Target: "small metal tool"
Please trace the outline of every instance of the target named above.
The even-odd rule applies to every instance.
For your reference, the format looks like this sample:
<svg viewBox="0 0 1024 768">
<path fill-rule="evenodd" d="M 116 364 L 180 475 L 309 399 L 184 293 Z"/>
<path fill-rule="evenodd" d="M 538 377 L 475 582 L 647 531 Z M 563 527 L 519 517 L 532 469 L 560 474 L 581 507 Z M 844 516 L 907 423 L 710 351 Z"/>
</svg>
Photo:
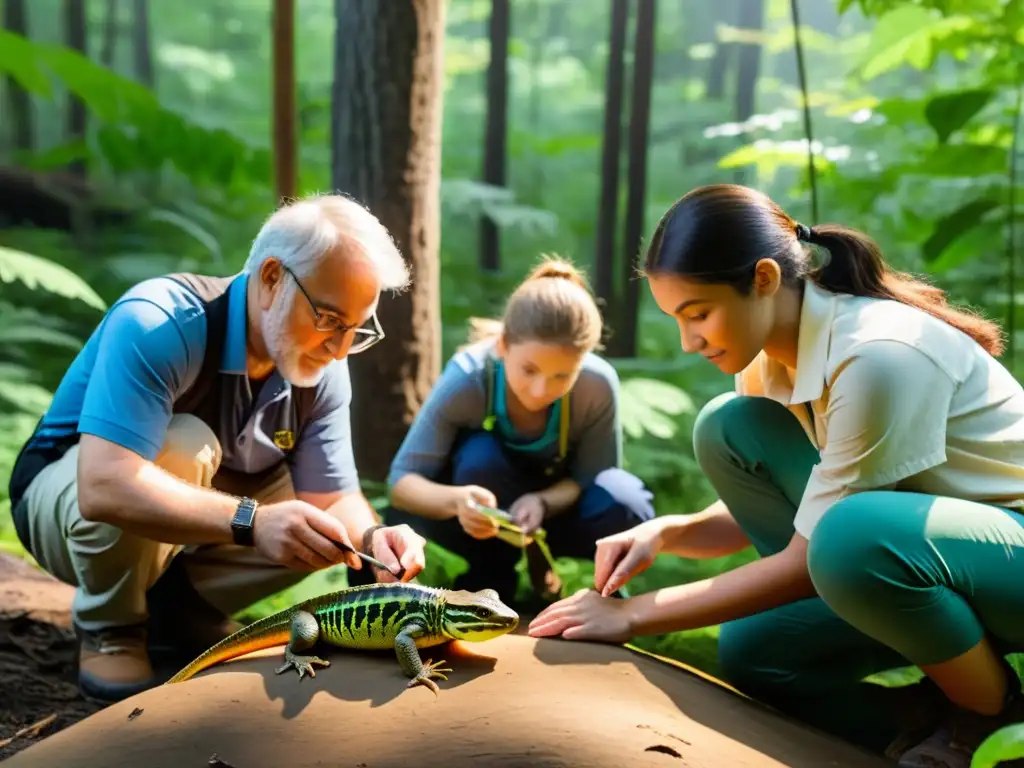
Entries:
<svg viewBox="0 0 1024 768">
<path fill-rule="evenodd" d="M 375 567 L 390 573 L 400 580 L 404 574 L 404 569 L 400 565 L 398 574 L 393 571 L 381 561 L 371 556 L 360 551 L 349 545 L 332 540 L 333 543 L 340 549 L 354 554 L 365 562 Z"/>
</svg>

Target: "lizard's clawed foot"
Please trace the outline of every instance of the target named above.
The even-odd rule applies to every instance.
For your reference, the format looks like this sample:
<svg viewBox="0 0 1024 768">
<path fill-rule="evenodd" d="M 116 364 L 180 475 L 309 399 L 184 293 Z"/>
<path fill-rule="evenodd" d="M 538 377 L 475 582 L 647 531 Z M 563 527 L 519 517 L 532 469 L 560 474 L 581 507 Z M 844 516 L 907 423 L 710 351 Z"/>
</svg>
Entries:
<svg viewBox="0 0 1024 768">
<path fill-rule="evenodd" d="M 330 666 L 330 662 L 315 656 L 300 656 L 286 652 L 286 662 L 275 671 L 278 675 L 293 667 L 298 671 L 300 681 L 307 674 L 311 677 L 316 677 L 314 665 L 318 665 L 324 667 Z"/>
<path fill-rule="evenodd" d="M 423 663 L 423 667 L 419 673 L 408 683 L 407 687 L 412 687 L 418 685 L 424 685 L 434 692 L 436 697 L 439 693 L 439 689 L 436 683 L 431 679 L 435 677 L 442 679 L 447 680 L 445 672 L 453 672 L 451 668 L 442 667 L 445 661 L 432 662 L 432 660 L 428 660 Z"/>
</svg>

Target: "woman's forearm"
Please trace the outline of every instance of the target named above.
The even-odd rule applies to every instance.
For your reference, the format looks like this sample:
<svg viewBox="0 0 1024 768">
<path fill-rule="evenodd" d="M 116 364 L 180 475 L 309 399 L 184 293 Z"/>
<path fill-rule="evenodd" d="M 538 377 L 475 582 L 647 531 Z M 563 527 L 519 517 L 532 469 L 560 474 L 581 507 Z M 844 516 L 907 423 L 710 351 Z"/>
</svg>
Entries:
<svg viewBox="0 0 1024 768">
<path fill-rule="evenodd" d="M 807 543 L 797 534 L 787 549 L 779 553 L 746 564 L 728 572 L 697 582 L 662 589 L 636 596 L 627 601 L 631 627 L 634 635 L 649 635 L 711 626 L 759 613 L 816 594 L 807 569 L 806 560 Z"/>
<path fill-rule="evenodd" d="M 702 511 L 695 514 L 663 516 L 666 522 L 661 552 L 691 559 L 708 559 L 730 555 L 740 551 L 750 546 L 750 542 L 723 502 L 719 499 Z"/>
<path fill-rule="evenodd" d="M 453 517 L 453 486 L 433 482 L 418 474 L 410 473 L 401 477 L 391 489 L 390 502 L 396 508 L 425 518 L 441 520 Z"/>
</svg>

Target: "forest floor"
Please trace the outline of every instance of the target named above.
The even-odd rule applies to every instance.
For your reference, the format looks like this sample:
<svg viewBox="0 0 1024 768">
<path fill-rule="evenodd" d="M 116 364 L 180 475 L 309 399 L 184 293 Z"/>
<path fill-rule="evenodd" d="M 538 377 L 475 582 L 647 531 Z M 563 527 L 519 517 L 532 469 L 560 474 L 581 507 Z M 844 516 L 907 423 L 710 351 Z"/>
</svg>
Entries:
<svg viewBox="0 0 1024 768">
<path fill-rule="evenodd" d="M 61 730 L 101 709 L 102 705 L 82 698 L 76 683 L 78 645 L 70 625 L 70 608 L 73 589 L 53 579 L 29 563 L 12 555 L 0 552 L 0 760 L 7 758 L 43 737 Z"/>
<path fill-rule="evenodd" d="M 634 768 L 651 765 L 876 766 L 884 762 L 780 716 L 692 670 L 613 647 L 516 638 L 492 640 L 496 658 L 473 660 L 454 652 L 456 671 L 438 699 L 410 691 L 403 696 L 404 681 L 396 680 L 393 656 L 370 659 L 340 654 L 330 670 L 301 686 L 267 671 L 277 661 L 255 659 L 232 662 L 232 669 L 205 674 L 174 696 L 152 689 L 128 701 L 106 706 L 83 699 L 76 686 L 77 646 L 69 621 L 72 590 L 17 557 L 0 553 L 0 761 L 11 759 L 12 766 L 30 765 L 101 766 L 133 756 L 159 767 L 193 763 L 212 749 L 236 766 L 317 764 L 339 748 L 338 759 L 361 753 L 377 755 L 375 766 L 408 765 L 425 743 L 406 729 L 408 722 L 465 720 L 467 711 L 483 730 L 463 740 L 430 741 L 449 765 L 472 765 L 483 751 L 503 765 L 513 765 L 518 756 L 536 765 L 565 752 L 565 735 L 577 731 L 580 743 L 593 743 L 586 765 L 619 765 L 625 757 Z M 342 746 L 333 735 L 339 721 L 354 724 Z M 76 729 L 74 738 L 59 732 L 96 713 L 85 730 Z M 311 700 L 314 686 L 330 694 Z M 472 668 L 481 665 L 495 667 L 491 675 Z M 295 709 L 311 711 L 298 724 Z M 270 738 L 253 741 L 253 733 L 274 734 Z M 583 706 L 589 716 L 573 715 Z"/>
</svg>

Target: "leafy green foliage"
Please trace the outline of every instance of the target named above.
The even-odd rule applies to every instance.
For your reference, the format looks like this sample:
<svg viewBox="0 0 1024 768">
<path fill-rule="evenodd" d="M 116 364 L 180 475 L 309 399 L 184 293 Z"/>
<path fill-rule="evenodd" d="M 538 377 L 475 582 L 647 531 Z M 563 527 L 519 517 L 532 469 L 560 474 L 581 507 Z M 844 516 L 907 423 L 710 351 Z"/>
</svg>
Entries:
<svg viewBox="0 0 1024 768">
<path fill-rule="evenodd" d="M 19 280 L 32 289 L 40 288 L 73 300 L 80 300 L 91 306 L 101 310 L 106 308 L 103 301 L 90 286 L 68 270 L 38 257 L 10 248 L 0 247 L 0 282 L 9 283 Z"/>
<path fill-rule="evenodd" d="M 94 151 L 103 158 L 114 175 L 143 172 L 156 173 L 168 163 L 194 183 L 206 182 L 230 189 L 269 176 L 269 154 L 265 149 L 253 148 L 223 128 L 206 128 L 161 105 L 149 90 L 96 64 L 76 51 L 60 46 L 30 40 L 0 28 L 0 74 L 9 75 L 30 93 L 46 98 L 55 96 L 53 80 L 85 102 L 92 116 L 102 122 L 96 134 L 96 151 L 80 141 L 66 146 L 56 158 L 51 153 L 42 165 L 50 166 L 78 157 L 91 157 Z"/>
<path fill-rule="evenodd" d="M 974 88 L 933 95 L 927 102 L 925 109 L 925 117 L 935 131 L 940 142 L 946 143 L 954 132 L 962 128 L 990 102 L 996 94 L 992 88 Z"/>
<path fill-rule="evenodd" d="M 1024 724 L 1015 724 L 998 729 L 987 737 L 981 744 L 974 753 L 969 768 L 993 768 L 1002 762 L 1024 758 Z"/>
</svg>

